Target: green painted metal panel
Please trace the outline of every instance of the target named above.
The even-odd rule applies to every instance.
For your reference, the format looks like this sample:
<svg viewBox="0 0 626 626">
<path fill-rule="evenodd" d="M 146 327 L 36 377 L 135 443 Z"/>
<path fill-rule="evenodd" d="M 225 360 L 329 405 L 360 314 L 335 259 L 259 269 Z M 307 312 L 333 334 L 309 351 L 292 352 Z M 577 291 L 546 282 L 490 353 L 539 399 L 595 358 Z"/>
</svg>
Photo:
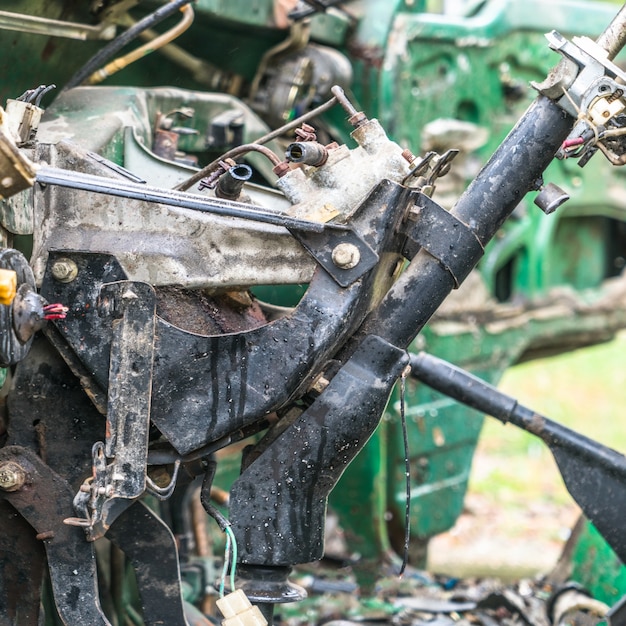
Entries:
<svg viewBox="0 0 626 626">
<path fill-rule="evenodd" d="M 593 597 L 610 605 L 615 604 L 626 592 L 626 566 L 617 558 L 612 550 L 600 534 L 590 522 L 586 522 L 584 527 L 575 545 L 571 558 L 572 570 L 571 579 L 579 583 L 591 593 Z"/>
</svg>

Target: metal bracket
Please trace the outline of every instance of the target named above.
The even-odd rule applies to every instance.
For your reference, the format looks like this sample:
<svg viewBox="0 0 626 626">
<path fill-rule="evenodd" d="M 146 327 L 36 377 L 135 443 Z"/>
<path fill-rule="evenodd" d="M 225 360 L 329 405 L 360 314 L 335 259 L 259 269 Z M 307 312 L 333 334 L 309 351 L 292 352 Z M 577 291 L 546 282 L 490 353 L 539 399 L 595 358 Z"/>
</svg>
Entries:
<svg viewBox="0 0 626 626">
<path fill-rule="evenodd" d="M 462 283 L 484 253 L 484 249 L 476 235 L 469 227 L 426 195 L 418 192 L 415 196 L 415 204 L 410 213 L 406 230 L 407 239 L 404 246 L 403 253 L 408 259 L 412 259 L 421 247 L 438 260 L 451 275 L 454 280 L 456 289 Z"/>
<path fill-rule="evenodd" d="M 126 180 L 115 179 L 47 167 L 41 167 L 37 173 L 37 182 L 44 185 L 48 184 L 139 200 L 246 220 L 283 227 L 289 230 L 311 255 L 331 276 L 341 286 L 349 285 L 375 266 L 378 261 L 378 255 L 351 226 L 342 224 L 328 224 L 300 219 L 240 202 L 208 197 L 175 190 L 166 190 Z M 347 243 L 359 250 L 359 258 L 356 264 L 346 269 L 332 260 L 332 252 L 339 243 Z"/>
<path fill-rule="evenodd" d="M 143 495 L 147 486 L 147 463 L 155 332 L 156 296 L 152 286 L 141 282 L 122 281 L 102 285 L 98 304 L 100 316 L 113 318 L 113 333 L 110 356 L 106 440 L 105 444 L 95 443 L 93 450 L 93 476 L 81 489 L 76 498 L 76 507 L 83 515 L 87 509 L 87 520 L 72 519 L 70 523 L 86 527 L 89 539 L 94 540 L 104 535 L 115 519 L 136 499 Z M 109 465 L 105 459 L 113 459 Z"/>
<path fill-rule="evenodd" d="M 63 523 L 64 518 L 71 514 L 72 492 L 68 483 L 54 472 L 32 451 L 16 446 L 8 446 L 0 450 L 0 468 L 9 465 L 19 467 L 22 477 L 12 489 L 0 491 L 0 496 L 8 501 L 28 522 L 38 532 L 37 537 L 44 543 L 56 607 L 64 624 L 88 624 L 96 626 L 111 626 L 100 606 L 97 588 L 97 579 L 94 546 L 86 541 L 84 535 L 78 528 Z M 2 483 L 6 489 L 6 480 Z"/>
<path fill-rule="evenodd" d="M 328 224 L 321 233 L 289 229 L 292 234 L 338 284 L 343 287 L 349 286 L 378 263 L 379 255 L 354 231 Z"/>
</svg>

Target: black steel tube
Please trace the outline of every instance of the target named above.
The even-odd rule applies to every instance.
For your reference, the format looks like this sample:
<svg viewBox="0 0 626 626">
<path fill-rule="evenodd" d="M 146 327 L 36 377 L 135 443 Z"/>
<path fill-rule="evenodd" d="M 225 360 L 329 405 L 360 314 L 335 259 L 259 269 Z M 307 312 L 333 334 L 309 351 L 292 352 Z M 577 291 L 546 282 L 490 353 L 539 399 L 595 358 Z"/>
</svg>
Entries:
<svg viewBox="0 0 626 626">
<path fill-rule="evenodd" d="M 584 513 L 622 560 L 626 559 L 626 538 L 623 532 L 623 522 L 626 510 L 626 456 L 541 415 L 522 405 L 482 380 L 447 362 L 425 353 L 411 356 L 411 369 L 414 376 L 431 387 L 471 407 L 491 415 L 504 422 L 509 422 L 540 438 L 551 450 L 567 489 Z"/>
<path fill-rule="evenodd" d="M 453 208 L 452 214 L 471 228 L 484 246 L 490 240 L 529 190 L 536 188 L 537 181 L 572 128 L 573 120 L 557 104 L 543 96 L 539 96 L 497 150 Z M 420 250 L 377 308 L 368 316 L 359 332 L 359 338 L 373 333 L 399 347 L 407 347 L 438 308 L 454 286 L 453 277 L 438 261 L 424 250 Z"/>
<path fill-rule="evenodd" d="M 410 355 L 411 375 L 432 388 L 472 408 L 496 418 L 505 423 L 511 420 L 518 405 L 516 400 L 505 395 L 483 380 L 446 361 L 424 352 Z"/>
<path fill-rule="evenodd" d="M 520 404 L 513 398 L 501 392 L 490 384 L 454 365 L 424 352 L 410 357 L 412 375 L 432 388 L 472 408 L 496 418 L 504 423 L 508 422 L 538 437 L 546 443 L 554 453 L 557 448 L 573 450 L 581 466 L 591 460 L 597 466 L 626 478 L 626 459 L 623 455 Z M 563 475 L 567 483 L 570 476 Z"/>
</svg>

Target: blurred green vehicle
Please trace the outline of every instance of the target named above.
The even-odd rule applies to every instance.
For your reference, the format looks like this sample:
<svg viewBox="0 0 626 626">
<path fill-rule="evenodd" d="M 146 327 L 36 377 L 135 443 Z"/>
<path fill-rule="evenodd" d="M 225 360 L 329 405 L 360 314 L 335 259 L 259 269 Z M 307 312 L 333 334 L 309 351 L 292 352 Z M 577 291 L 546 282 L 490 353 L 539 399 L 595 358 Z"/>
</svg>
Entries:
<svg viewBox="0 0 626 626">
<path fill-rule="evenodd" d="M 447 175 L 437 182 L 434 198 L 449 209 L 536 96 L 529 81 L 541 81 L 556 61 L 543 33 L 554 30 L 566 36 L 598 36 L 616 12 L 615 4 L 576 0 L 492 0 L 480 1 L 373 0 L 294 2 L 275 0 L 198 0 L 193 3 L 193 22 L 178 35 L 176 23 L 192 19 L 188 8 L 153 27 L 176 38 L 157 50 L 143 50 L 134 61 L 124 55 L 142 39 L 153 42 L 158 33 L 148 29 L 114 55 L 124 59 L 116 66 L 107 59 L 105 73 L 92 57 L 118 34 L 164 5 L 150 0 L 4 0 L 0 12 L 0 103 L 17 97 L 40 84 L 57 87 L 41 96 L 45 110 L 36 140 L 45 145 L 69 141 L 139 175 L 150 183 L 173 187 L 227 150 L 253 141 L 329 100 L 332 85 L 340 85 L 359 111 L 379 120 L 391 140 L 415 154 L 460 150 Z M 443 357 L 493 383 L 515 363 L 608 340 L 626 324 L 626 283 L 621 273 L 626 263 L 626 197 L 624 172 L 596 158 L 581 167 L 572 160 L 553 162 L 543 178 L 563 189 L 571 199 L 555 214 L 543 213 L 522 195 L 512 216 L 486 248 L 483 259 L 458 292 L 450 296 L 410 347 Z M 406 410 L 411 468 L 411 564 L 424 566 L 429 538 L 452 527 L 461 511 L 483 416 L 409 379 L 406 383 Z M 329 499 L 330 508 L 336 513 L 363 582 L 372 582 L 382 562 L 397 560 L 404 544 L 405 468 L 400 399 L 396 389 L 378 430 L 344 473 Z M 18 201 L 5 200 L 1 213 L 3 245 L 27 251 L 41 239 L 37 224 Z M 343 110 L 334 107 L 309 121 L 320 144 L 352 143 Z M 300 279 L 294 284 L 256 284 L 251 291 L 276 308 L 294 306 L 307 288 Z M 227 491 L 239 473 L 239 454 L 220 459 L 215 484 Z M 269 165 L 255 154 L 247 161 L 256 168 L 252 181 L 260 198 L 273 177 Z M 276 152 L 294 141 L 282 135 L 271 140 Z M 223 292 L 250 286 L 232 283 Z"/>
</svg>

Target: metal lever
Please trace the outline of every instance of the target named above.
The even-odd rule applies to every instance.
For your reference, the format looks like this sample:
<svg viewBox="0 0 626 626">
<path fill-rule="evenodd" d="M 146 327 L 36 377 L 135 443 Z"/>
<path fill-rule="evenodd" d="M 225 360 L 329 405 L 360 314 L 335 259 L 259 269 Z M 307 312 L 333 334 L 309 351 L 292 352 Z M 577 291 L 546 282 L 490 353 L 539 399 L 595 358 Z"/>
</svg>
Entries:
<svg viewBox="0 0 626 626">
<path fill-rule="evenodd" d="M 622 561 L 626 561 L 626 535 L 623 529 L 623 524 L 626 514 L 626 456 L 559 424 L 517 403 L 515 399 L 506 395 L 484 381 L 445 361 L 423 352 L 411 356 L 412 375 L 429 386 L 454 399 L 498 419 L 504 423 L 509 422 L 543 440 L 552 452 L 567 489 L 587 517 L 595 526 Z"/>
</svg>

